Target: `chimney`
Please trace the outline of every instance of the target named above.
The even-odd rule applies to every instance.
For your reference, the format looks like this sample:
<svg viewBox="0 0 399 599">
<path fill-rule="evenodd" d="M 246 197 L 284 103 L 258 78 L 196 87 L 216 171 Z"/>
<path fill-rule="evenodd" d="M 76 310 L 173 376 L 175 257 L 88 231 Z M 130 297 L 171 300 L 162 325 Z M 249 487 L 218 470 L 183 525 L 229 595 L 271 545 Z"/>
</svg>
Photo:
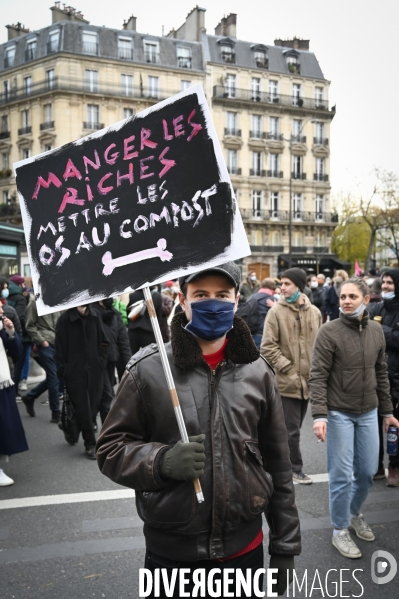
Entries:
<svg viewBox="0 0 399 599">
<path fill-rule="evenodd" d="M 84 19 L 82 13 L 71 6 L 66 6 L 64 3 L 62 9 L 60 5 L 62 2 L 56 1 L 53 7 L 49 8 L 52 12 L 52 24 L 64 20 L 68 20 L 74 22 L 89 24 L 89 21 Z"/>
<path fill-rule="evenodd" d="M 135 16 L 131 15 L 131 16 L 126 22 L 124 19 L 123 24 L 123 28 L 124 30 L 135 31 L 137 30 L 136 27 L 137 18 Z"/>
<path fill-rule="evenodd" d="M 274 40 L 274 45 L 283 47 L 290 48 L 297 50 L 302 50 L 309 51 L 310 40 L 305 40 L 298 38 L 295 35 L 294 38 L 285 40 L 279 39 Z"/>
<path fill-rule="evenodd" d="M 16 38 L 27 33 L 29 33 L 30 30 L 26 28 L 19 21 L 16 25 L 12 24 L 13 25 L 5 25 L 8 30 L 8 40 L 11 40 Z"/>
<path fill-rule="evenodd" d="M 215 35 L 218 35 L 230 37 L 236 37 L 236 28 L 237 14 L 231 12 L 227 17 L 223 17 L 220 22 L 215 29 Z"/>
<path fill-rule="evenodd" d="M 206 9 L 199 7 L 197 4 L 187 15 L 184 23 L 176 31 L 174 28 L 165 36 L 172 38 L 193 41 L 201 41 L 201 36 L 202 32 L 206 32 L 205 25 L 205 15 Z"/>
</svg>

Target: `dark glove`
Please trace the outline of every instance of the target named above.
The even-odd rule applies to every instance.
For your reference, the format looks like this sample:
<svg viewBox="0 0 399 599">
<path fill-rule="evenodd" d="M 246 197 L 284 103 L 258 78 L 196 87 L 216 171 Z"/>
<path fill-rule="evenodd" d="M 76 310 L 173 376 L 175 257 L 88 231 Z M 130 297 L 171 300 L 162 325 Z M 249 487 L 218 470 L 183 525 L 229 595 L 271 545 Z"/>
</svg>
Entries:
<svg viewBox="0 0 399 599">
<path fill-rule="evenodd" d="M 205 449 L 204 445 L 205 435 L 201 435 L 189 437 L 189 443 L 184 443 L 180 441 L 164 453 L 160 467 L 160 472 L 163 477 L 181 481 L 189 481 L 204 475 L 205 457 Z"/>
<path fill-rule="evenodd" d="M 291 583 L 293 579 L 294 561 L 294 556 L 275 555 L 271 555 L 270 559 L 269 568 L 274 568 L 278 569 L 277 578 L 277 592 L 279 596 L 284 594 L 286 590 L 287 586 L 287 578 Z M 275 588 L 273 590 L 275 593 Z"/>
</svg>

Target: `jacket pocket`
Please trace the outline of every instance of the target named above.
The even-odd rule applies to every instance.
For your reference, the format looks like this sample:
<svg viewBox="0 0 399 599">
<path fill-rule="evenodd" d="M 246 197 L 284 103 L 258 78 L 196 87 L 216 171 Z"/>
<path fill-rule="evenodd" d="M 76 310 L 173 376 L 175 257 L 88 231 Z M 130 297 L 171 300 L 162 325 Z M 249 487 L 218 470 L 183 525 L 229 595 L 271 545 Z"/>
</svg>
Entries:
<svg viewBox="0 0 399 599">
<path fill-rule="evenodd" d="M 247 503 L 251 514 L 258 514 L 264 512 L 267 508 L 273 492 L 273 484 L 271 475 L 265 471 L 263 464 L 263 460 L 257 443 L 252 441 L 245 441 L 245 457 L 244 461 L 246 474 L 246 487 Z"/>
<path fill-rule="evenodd" d="M 342 372 L 342 391 L 351 395 L 355 395 L 359 396 L 362 394 L 365 381 L 364 380 L 364 372 L 363 368 L 353 368 L 349 369 L 344 369 Z"/>
<path fill-rule="evenodd" d="M 193 517 L 195 512 L 195 495 L 192 481 L 186 482 L 172 481 L 168 487 L 160 491 L 153 492 L 141 491 L 136 491 L 136 500 L 137 510 L 140 517 L 145 523 L 165 527 L 162 525 L 171 525 L 171 527 L 180 524 L 188 523 Z"/>
</svg>

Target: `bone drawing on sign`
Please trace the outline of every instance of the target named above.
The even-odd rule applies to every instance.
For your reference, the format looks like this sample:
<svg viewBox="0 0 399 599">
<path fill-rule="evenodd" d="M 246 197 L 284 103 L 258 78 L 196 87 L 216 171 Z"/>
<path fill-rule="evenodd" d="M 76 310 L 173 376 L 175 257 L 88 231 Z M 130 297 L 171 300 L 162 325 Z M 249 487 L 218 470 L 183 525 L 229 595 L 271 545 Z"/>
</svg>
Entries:
<svg viewBox="0 0 399 599">
<path fill-rule="evenodd" d="M 173 254 L 166 250 L 167 243 L 165 239 L 158 239 L 157 247 L 144 250 L 130 254 L 117 258 L 112 258 L 111 252 L 106 252 L 101 259 L 104 265 L 103 271 L 103 275 L 107 276 L 111 275 L 114 269 L 118 267 L 127 265 L 147 259 L 154 258 L 160 258 L 162 262 L 169 261 L 173 258 Z"/>
</svg>

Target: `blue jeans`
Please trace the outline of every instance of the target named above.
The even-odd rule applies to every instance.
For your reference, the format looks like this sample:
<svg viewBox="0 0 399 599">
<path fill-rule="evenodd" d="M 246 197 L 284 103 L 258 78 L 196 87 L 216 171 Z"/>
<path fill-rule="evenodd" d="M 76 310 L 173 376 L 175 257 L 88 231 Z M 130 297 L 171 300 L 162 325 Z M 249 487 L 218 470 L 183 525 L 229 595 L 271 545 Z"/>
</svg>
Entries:
<svg viewBox="0 0 399 599">
<path fill-rule="evenodd" d="M 253 339 L 255 344 L 258 349 L 260 349 L 261 342 L 262 338 L 262 335 L 260 334 L 252 334 Z"/>
<path fill-rule="evenodd" d="M 37 346 L 37 349 L 40 360 L 40 364 L 46 373 L 46 379 L 33 388 L 26 396 L 26 400 L 34 400 L 37 398 L 47 390 L 48 390 L 49 404 L 52 412 L 56 412 L 60 411 L 59 390 L 59 383 L 57 375 L 55 360 L 55 352 L 54 347 L 50 346 L 47 347 Z"/>
<path fill-rule="evenodd" d="M 329 479 L 330 512 L 332 525 L 336 528 L 347 528 L 350 523 L 350 514 L 356 515 L 360 513 L 362 505 L 366 499 L 370 488 L 373 484 L 373 477 L 378 467 L 379 441 L 377 413 L 377 408 L 363 414 L 354 414 L 332 410 L 328 410 L 327 439 L 327 462 Z"/>
<path fill-rule="evenodd" d="M 31 344 L 30 342 L 28 343 L 23 343 L 24 351 L 24 360 L 22 372 L 21 377 L 21 379 L 25 380 L 27 379 L 29 375 L 30 363 L 30 356 Z"/>
</svg>

